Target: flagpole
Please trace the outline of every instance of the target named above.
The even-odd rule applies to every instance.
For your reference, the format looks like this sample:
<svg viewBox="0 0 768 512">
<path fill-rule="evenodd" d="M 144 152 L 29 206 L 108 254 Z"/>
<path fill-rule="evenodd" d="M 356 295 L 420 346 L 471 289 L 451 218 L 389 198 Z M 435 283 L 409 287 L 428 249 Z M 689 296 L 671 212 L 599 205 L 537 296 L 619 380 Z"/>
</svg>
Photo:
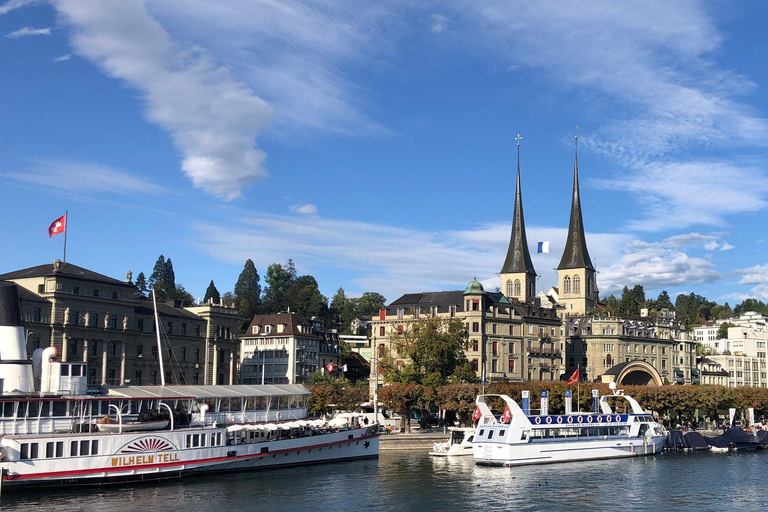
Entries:
<svg viewBox="0 0 768 512">
<path fill-rule="evenodd" d="M 65 227 L 64 231 L 65 235 L 64 241 L 63 260 L 64 263 L 66 263 L 66 248 L 67 242 L 68 222 L 69 222 L 68 215 L 68 211 L 65 211 Z"/>
<path fill-rule="evenodd" d="M 579 377 L 577 380 L 577 412 L 581 413 L 580 412 L 580 364 L 577 364 L 577 371 L 579 371 Z"/>
</svg>

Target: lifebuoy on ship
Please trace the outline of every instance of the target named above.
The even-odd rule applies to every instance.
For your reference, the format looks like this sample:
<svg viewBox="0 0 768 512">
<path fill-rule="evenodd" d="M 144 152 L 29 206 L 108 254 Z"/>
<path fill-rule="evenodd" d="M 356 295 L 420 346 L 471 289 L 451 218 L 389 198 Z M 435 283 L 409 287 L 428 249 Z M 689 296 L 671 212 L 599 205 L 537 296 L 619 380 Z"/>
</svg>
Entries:
<svg viewBox="0 0 768 512">
<path fill-rule="evenodd" d="M 557 419 L 557 423 L 562 424 L 563 422 L 563 418 L 562 416 L 558 416 Z"/>
<path fill-rule="evenodd" d="M 571 424 L 573 423 L 573 418 L 572 416 L 568 416 L 567 421 L 570 425 Z"/>
<path fill-rule="evenodd" d="M 279 411 L 278 411 L 275 416 L 277 420 L 281 420 L 283 416 L 281 412 Z"/>
<path fill-rule="evenodd" d="M 537 424 L 541 424 L 541 417 L 539 416 L 538 415 L 535 419 L 535 423 Z"/>
<path fill-rule="evenodd" d="M 593 421 L 593 417 L 591 416 L 587 416 L 587 423 L 592 423 Z"/>
<path fill-rule="evenodd" d="M 547 424 L 551 424 L 552 422 L 552 418 L 551 416 L 547 416 L 546 421 Z"/>
</svg>

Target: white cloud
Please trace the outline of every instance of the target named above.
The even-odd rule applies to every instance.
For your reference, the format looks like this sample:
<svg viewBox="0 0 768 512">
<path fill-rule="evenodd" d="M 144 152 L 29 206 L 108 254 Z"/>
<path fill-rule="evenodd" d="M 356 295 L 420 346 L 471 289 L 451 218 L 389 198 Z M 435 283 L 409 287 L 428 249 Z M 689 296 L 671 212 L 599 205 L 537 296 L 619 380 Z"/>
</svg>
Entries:
<svg viewBox="0 0 768 512">
<path fill-rule="evenodd" d="M 724 251 L 733 249 L 736 247 L 726 242 L 725 241 L 721 247 L 720 246 L 720 251 Z"/>
<path fill-rule="evenodd" d="M 0 15 L 6 14 L 11 11 L 20 8 L 39 3 L 41 2 L 38 0 L 8 0 L 7 2 L 0 6 Z"/>
<path fill-rule="evenodd" d="M 757 265 L 749 268 L 741 269 L 735 269 L 732 273 L 742 276 L 738 284 L 759 284 L 768 283 L 768 264 L 764 265 Z"/>
<path fill-rule="evenodd" d="M 296 204 L 289 207 L 290 211 L 303 215 L 308 215 L 310 216 L 317 215 L 318 210 L 316 205 L 310 204 Z"/>
<path fill-rule="evenodd" d="M 720 246 L 718 242 L 713 241 L 704 245 L 704 248 L 709 251 L 712 251 L 716 249 Z"/>
<path fill-rule="evenodd" d="M 68 54 L 58 57 L 51 59 L 55 62 L 60 62 L 70 60 L 72 53 Z"/>
<path fill-rule="evenodd" d="M 134 0 L 111 2 L 68 0 L 55 0 L 54 4 L 65 22 L 71 27 L 71 43 L 74 51 L 99 65 L 106 74 L 124 81 L 140 91 L 145 102 L 147 117 L 167 130 L 183 156 L 181 167 L 197 187 L 225 200 L 241 197 L 243 188 L 266 176 L 263 164 L 266 154 L 255 148 L 255 138 L 269 122 L 270 108 L 245 85 L 232 79 L 228 70 L 211 62 L 204 50 L 193 46 L 185 48 L 174 42 L 160 24 L 146 13 L 141 2 Z"/>
<path fill-rule="evenodd" d="M 154 194 L 167 193 L 162 187 L 140 179 L 132 175 L 103 166 L 64 161 L 41 161 L 33 161 L 25 172 L 11 172 L 0 174 L 13 180 L 70 192 L 85 193 L 95 192 L 100 193 L 131 194 Z"/>
<path fill-rule="evenodd" d="M 27 36 L 42 35 L 51 36 L 51 28 L 44 28 L 36 29 L 29 27 L 25 27 L 18 30 L 12 32 L 6 35 L 7 38 L 11 38 L 13 39 Z"/>
<path fill-rule="evenodd" d="M 432 24 L 431 31 L 435 33 L 439 33 L 447 28 L 447 19 L 444 15 L 437 13 L 439 14 L 434 14 L 430 17 Z"/>
</svg>

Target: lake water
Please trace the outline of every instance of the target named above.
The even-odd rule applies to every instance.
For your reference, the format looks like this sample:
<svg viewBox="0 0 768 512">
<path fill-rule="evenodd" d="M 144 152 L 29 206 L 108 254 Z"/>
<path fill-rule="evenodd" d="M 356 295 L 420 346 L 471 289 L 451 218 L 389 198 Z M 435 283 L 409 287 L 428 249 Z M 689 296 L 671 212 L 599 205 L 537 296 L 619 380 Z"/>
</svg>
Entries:
<svg viewBox="0 0 768 512">
<path fill-rule="evenodd" d="M 258 510 L 273 511 L 428 511 L 505 510 L 526 511 L 601 510 L 711 511 L 720 510 L 756 510 L 765 504 L 765 481 L 768 468 L 768 451 L 727 454 L 692 453 L 666 454 L 630 459 L 508 468 L 475 466 L 471 457 L 434 459 L 423 452 L 401 451 L 383 451 L 379 459 L 207 477 L 132 486 L 115 486 L 4 494 L 0 502 L 1 510 L 34 510 L 46 512 L 83 511 L 225 511 L 229 512 Z"/>
</svg>

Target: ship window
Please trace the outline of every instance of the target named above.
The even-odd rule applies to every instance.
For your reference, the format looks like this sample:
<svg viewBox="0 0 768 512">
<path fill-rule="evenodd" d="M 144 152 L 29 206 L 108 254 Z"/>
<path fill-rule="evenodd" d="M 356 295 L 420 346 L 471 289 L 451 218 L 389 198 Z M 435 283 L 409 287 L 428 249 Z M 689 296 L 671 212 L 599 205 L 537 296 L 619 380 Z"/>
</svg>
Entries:
<svg viewBox="0 0 768 512">
<path fill-rule="evenodd" d="M 70 456 L 74 457 L 78 455 L 78 441 L 72 441 L 71 444 L 70 452 Z"/>
<path fill-rule="evenodd" d="M 47 442 L 46 445 L 46 458 L 52 458 L 54 457 L 55 449 L 55 443 L 53 442 Z"/>
<path fill-rule="evenodd" d="M 53 416 L 66 416 L 67 403 L 64 401 L 54 401 L 53 404 Z"/>
<path fill-rule="evenodd" d="M 92 440 L 91 443 L 91 455 L 97 455 L 99 451 L 98 448 L 98 440 Z"/>
<path fill-rule="evenodd" d="M 483 436 L 484 432 L 484 429 L 481 429 L 478 434 L 479 436 Z"/>
<path fill-rule="evenodd" d="M 504 436 L 505 434 L 505 430 L 500 430 L 499 435 L 500 436 Z"/>
<path fill-rule="evenodd" d="M 217 446 L 216 439 L 216 433 L 212 433 L 211 436 L 211 446 Z"/>
<path fill-rule="evenodd" d="M 490 432 L 489 430 L 488 438 L 489 440 L 493 438 L 494 431 L 492 429 Z"/>
<path fill-rule="evenodd" d="M 63 442 L 59 441 L 61 442 L 56 442 L 55 456 L 58 457 L 63 457 Z"/>
<path fill-rule="evenodd" d="M 88 455 L 89 453 L 89 441 L 85 440 L 81 441 L 80 442 L 80 455 Z"/>
<path fill-rule="evenodd" d="M 3 417 L 13 417 L 14 415 L 14 402 L 4 402 L 3 409 Z"/>
</svg>

